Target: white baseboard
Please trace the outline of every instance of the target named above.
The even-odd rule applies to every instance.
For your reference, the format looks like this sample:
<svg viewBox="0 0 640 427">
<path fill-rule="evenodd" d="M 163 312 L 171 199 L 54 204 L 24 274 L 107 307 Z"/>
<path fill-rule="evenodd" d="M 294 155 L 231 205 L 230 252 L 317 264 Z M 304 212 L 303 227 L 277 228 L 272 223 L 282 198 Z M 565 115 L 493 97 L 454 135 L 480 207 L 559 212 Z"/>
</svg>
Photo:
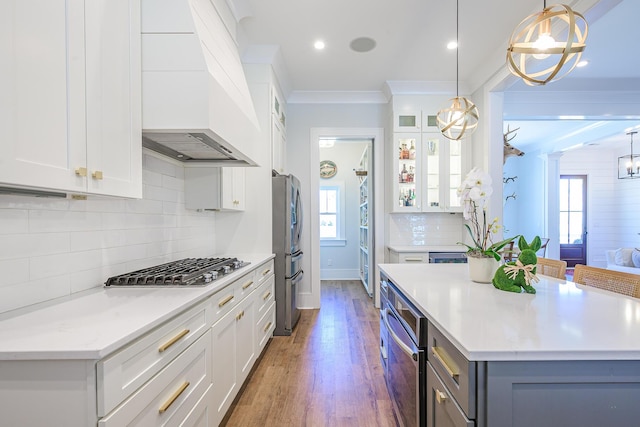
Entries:
<svg viewBox="0 0 640 427">
<path fill-rule="evenodd" d="M 320 280 L 360 280 L 359 269 L 321 269 L 320 274 Z"/>
</svg>

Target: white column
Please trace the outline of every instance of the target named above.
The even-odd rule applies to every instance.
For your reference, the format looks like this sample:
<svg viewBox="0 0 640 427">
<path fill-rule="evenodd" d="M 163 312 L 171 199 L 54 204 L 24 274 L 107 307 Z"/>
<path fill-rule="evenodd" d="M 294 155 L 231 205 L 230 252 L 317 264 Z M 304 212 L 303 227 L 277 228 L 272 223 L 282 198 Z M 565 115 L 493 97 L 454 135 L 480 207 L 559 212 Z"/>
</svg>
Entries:
<svg viewBox="0 0 640 427">
<path fill-rule="evenodd" d="M 550 238 L 547 248 L 546 255 L 547 258 L 560 259 L 559 236 L 559 184 L 560 180 L 559 161 L 563 153 L 557 152 L 544 155 L 546 158 L 546 180 L 545 187 L 546 197 L 543 198 L 546 202 L 544 225 L 544 229 L 546 237 Z"/>
</svg>

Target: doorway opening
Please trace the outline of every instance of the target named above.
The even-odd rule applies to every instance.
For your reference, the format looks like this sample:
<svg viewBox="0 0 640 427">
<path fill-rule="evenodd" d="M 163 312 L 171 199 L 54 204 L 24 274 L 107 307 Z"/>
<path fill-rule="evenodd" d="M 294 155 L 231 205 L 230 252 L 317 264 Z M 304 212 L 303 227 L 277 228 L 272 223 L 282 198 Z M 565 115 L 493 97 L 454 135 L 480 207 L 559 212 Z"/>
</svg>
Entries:
<svg viewBox="0 0 640 427">
<path fill-rule="evenodd" d="M 384 190 L 383 175 L 384 130 L 380 128 L 311 128 L 311 165 L 320 165 L 320 171 L 311 173 L 310 190 L 310 216 L 311 290 L 310 301 L 317 301 L 316 306 L 320 304 L 320 280 L 359 280 L 372 299 L 373 304 L 379 308 L 379 272 L 376 266 L 384 261 Z M 334 148 L 321 148 L 320 143 L 326 146 L 329 140 Z"/>
<path fill-rule="evenodd" d="M 369 200 L 374 196 L 369 192 L 374 189 L 369 180 L 373 181 L 372 154 L 373 139 L 347 138 L 332 138 L 322 137 L 319 142 L 320 173 L 319 198 L 320 268 L 320 280 L 360 280 L 367 293 L 372 297 L 373 293 L 369 253 L 369 249 L 372 245 L 373 234 L 368 227 L 373 224 L 375 216 L 369 209 Z"/>
<path fill-rule="evenodd" d="M 559 229 L 560 259 L 567 262 L 567 267 L 573 267 L 577 264 L 587 265 L 587 175 L 561 175 L 559 185 L 559 216 Z"/>
</svg>

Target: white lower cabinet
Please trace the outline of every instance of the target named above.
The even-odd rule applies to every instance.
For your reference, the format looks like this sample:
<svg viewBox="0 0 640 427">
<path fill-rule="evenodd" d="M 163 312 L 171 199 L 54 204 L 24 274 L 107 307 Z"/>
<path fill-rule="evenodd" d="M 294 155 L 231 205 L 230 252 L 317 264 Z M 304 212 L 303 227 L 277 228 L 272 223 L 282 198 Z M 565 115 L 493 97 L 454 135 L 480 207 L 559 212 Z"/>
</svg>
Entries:
<svg viewBox="0 0 640 427">
<path fill-rule="evenodd" d="M 211 384 L 211 331 L 208 331 L 170 363 L 151 380 L 145 384 L 108 415 L 100 420 L 98 425 L 103 427 L 144 426 L 152 427 L 185 425 L 183 421 L 203 396 Z"/>
<path fill-rule="evenodd" d="M 126 426 L 149 427 L 167 426 L 210 427 L 219 425 L 272 334 L 275 326 L 275 311 L 273 261 L 269 261 L 254 266 L 246 273 L 213 294 L 195 301 L 189 308 L 144 334 L 133 336 L 118 350 L 99 360 L 64 359 L 58 360 L 0 360 L 0 425 L 14 426 L 117 427 Z"/>
</svg>

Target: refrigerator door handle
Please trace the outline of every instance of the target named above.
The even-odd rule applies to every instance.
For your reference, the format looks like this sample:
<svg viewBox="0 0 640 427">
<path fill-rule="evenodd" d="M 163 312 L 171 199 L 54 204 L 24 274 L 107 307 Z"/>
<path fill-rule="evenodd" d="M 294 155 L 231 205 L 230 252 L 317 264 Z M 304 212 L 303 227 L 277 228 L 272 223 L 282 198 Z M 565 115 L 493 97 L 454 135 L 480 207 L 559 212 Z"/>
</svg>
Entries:
<svg viewBox="0 0 640 427">
<path fill-rule="evenodd" d="M 299 270 L 298 272 L 291 277 L 286 279 L 288 279 L 291 280 L 292 284 L 295 284 L 301 280 L 303 276 L 303 270 Z"/>
<path fill-rule="evenodd" d="M 294 253 L 290 254 L 285 254 L 292 257 L 291 260 L 292 262 L 296 262 L 297 261 L 302 257 L 303 253 L 301 250 L 299 250 Z"/>
</svg>

